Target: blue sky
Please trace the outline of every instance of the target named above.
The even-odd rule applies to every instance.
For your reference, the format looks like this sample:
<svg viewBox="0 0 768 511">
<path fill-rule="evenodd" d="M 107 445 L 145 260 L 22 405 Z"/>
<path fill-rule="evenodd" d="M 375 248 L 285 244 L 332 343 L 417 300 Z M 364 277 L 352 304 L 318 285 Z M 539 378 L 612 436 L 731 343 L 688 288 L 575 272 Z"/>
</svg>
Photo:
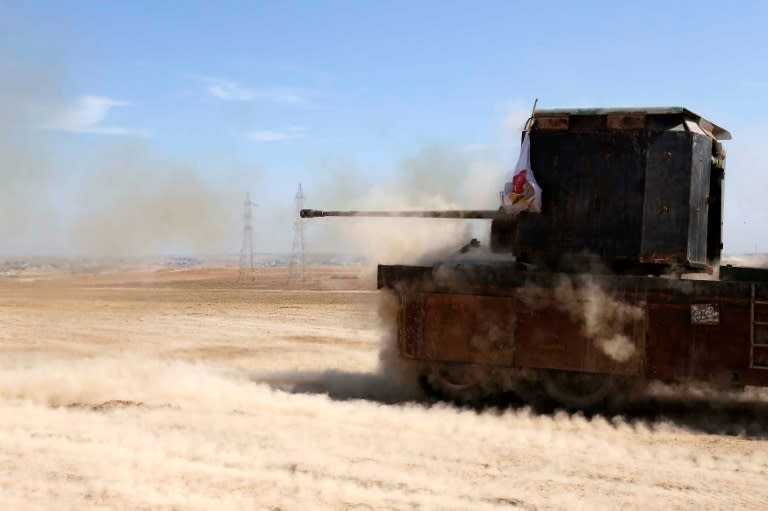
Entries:
<svg viewBox="0 0 768 511">
<path fill-rule="evenodd" d="M 513 160 L 517 150 L 510 133 L 537 96 L 542 106 L 684 105 L 733 131 L 728 192 L 732 205 L 725 248 L 733 252 L 768 250 L 768 242 L 749 235 L 750 230 L 768 221 L 768 212 L 744 207 L 751 200 L 762 200 L 749 173 L 766 168 L 766 159 L 744 161 L 746 168 L 734 168 L 741 146 L 744 154 L 758 154 L 768 109 L 768 29 L 768 2 L 496 2 L 0 2 L 1 55 L 32 70 L 49 83 L 49 119 L 36 119 L 54 132 L 46 137 L 46 150 L 56 169 L 55 204 L 66 206 L 86 166 L 116 145 L 142 143 L 165 158 L 187 162 L 206 184 L 249 190 L 266 211 L 277 211 L 289 202 L 298 182 L 303 182 L 312 206 L 327 207 L 320 190 L 327 189 L 327 167 L 343 162 L 368 183 L 390 179 L 410 156 L 433 144 L 464 150 L 483 146 L 501 163 Z M 279 246 L 290 243 L 290 235 L 265 234 Z M 13 247 L 42 250 L 27 236 Z M 223 251 L 236 235 L 215 248 Z M 63 169 L 61 159 L 76 163 Z"/>
</svg>

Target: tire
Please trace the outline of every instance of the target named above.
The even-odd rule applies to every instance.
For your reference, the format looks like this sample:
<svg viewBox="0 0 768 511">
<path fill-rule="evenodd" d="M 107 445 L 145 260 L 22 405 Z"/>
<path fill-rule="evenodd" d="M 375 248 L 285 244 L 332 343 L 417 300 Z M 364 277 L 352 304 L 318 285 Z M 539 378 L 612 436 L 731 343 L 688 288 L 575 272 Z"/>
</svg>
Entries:
<svg viewBox="0 0 768 511">
<path fill-rule="evenodd" d="M 598 411 L 612 413 L 619 411 L 631 402 L 646 387 L 644 382 L 641 378 L 614 375 L 601 373 L 586 373 L 570 371 L 564 371 L 546 370 L 541 372 L 541 385 L 546 395 L 566 409 L 590 412 Z"/>
<path fill-rule="evenodd" d="M 490 382 L 484 375 L 482 368 L 463 364 L 433 364 L 424 369 L 419 378 L 420 385 L 427 395 L 434 398 L 463 406 L 483 406 L 496 395 Z"/>
<path fill-rule="evenodd" d="M 561 405 L 569 409 L 583 410 L 601 406 L 616 388 L 616 380 L 612 375 L 604 374 L 547 370 L 541 372 L 541 384 L 547 396 Z"/>
</svg>

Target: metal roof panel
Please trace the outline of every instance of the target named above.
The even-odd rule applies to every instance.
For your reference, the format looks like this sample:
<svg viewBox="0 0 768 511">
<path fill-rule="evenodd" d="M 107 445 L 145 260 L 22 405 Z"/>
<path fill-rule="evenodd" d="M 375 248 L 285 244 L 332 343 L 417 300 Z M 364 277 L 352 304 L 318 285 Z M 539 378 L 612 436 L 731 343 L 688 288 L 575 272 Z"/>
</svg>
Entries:
<svg viewBox="0 0 768 511">
<path fill-rule="evenodd" d="M 678 106 L 664 106 L 662 107 L 621 107 L 599 108 L 565 108 L 539 109 L 535 111 L 534 118 L 541 116 L 554 116 L 558 115 L 579 116 L 592 116 L 616 114 L 644 114 L 649 116 L 675 114 L 683 115 L 686 119 L 694 121 L 704 132 L 716 139 L 721 140 L 730 140 L 732 137 L 728 131 L 684 107 Z"/>
</svg>

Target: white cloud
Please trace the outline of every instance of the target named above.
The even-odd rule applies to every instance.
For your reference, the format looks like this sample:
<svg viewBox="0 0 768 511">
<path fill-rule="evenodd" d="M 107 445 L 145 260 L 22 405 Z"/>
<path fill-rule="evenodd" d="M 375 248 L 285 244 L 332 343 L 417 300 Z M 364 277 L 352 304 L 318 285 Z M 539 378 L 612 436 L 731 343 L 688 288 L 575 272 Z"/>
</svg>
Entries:
<svg viewBox="0 0 768 511">
<path fill-rule="evenodd" d="M 274 142 L 290 140 L 302 137 L 305 132 L 305 128 L 300 126 L 288 126 L 287 128 L 278 130 L 259 130 L 246 133 L 246 137 L 257 142 Z"/>
<path fill-rule="evenodd" d="M 303 94 L 300 89 L 289 87 L 273 87 L 251 88 L 243 85 L 236 81 L 213 77 L 197 75 L 192 75 L 191 78 L 204 83 L 208 92 L 216 98 L 227 101 L 248 101 L 261 100 L 279 103 L 298 103 L 304 100 Z"/>
<path fill-rule="evenodd" d="M 85 95 L 80 98 L 75 104 L 62 108 L 54 117 L 52 121 L 48 123 L 47 128 L 53 130 L 74 133 L 86 133 L 95 134 L 118 135 L 147 136 L 147 131 L 111 126 L 105 126 L 101 124 L 112 108 L 128 105 L 130 103 L 106 97 Z"/>
<path fill-rule="evenodd" d="M 254 99 L 254 96 L 252 91 L 239 85 L 237 82 L 218 81 L 208 85 L 207 90 L 214 96 L 220 99 L 231 101 L 250 101 Z"/>
<path fill-rule="evenodd" d="M 260 142 L 281 141 L 293 138 L 292 135 L 285 132 L 273 131 L 256 131 L 248 133 L 248 137 L 252 140 Z"/>
<path fill-rule="evenodd" d="M 295 138 L 299 138 L 304 130 L 300 128 L 292 128 L 282 131 L 269 130 L 259 131 L 252 131 L 247 134 L 248 138 L 257 142 L 281 142 L 284 140 L 289 140 Z"/>
</svg>

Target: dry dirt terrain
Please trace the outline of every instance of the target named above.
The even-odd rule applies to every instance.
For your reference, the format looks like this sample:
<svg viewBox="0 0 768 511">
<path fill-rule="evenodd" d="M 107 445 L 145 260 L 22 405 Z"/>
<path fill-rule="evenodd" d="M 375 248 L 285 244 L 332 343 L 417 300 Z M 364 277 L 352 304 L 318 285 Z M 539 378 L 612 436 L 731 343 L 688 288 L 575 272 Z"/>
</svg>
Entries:
<svg viewBox="0 0 768 511">
<path fill-rule="evenodd" d="M 368 280 L 355 279 L 355 270 L 315 270 L 310 291 L 280 289 L 285 276 L 278 270 L 262 270 L 256 281 L 236 284 L 233 270 L 136 271 L 73 275 L 54 274 L 0 278 L 0 509 L 362 509 L 768 509 L 768 400 L 760 391 L 711 405 L 698 397 L 654 398 L 622 417 L 587 417 L 560 412 L 542 413 L 523 407 L 477 411 L 429 401 L 379 367 L 379 353 L 387 328 L 379 318 L 379 297 Z"/>
</svg>

